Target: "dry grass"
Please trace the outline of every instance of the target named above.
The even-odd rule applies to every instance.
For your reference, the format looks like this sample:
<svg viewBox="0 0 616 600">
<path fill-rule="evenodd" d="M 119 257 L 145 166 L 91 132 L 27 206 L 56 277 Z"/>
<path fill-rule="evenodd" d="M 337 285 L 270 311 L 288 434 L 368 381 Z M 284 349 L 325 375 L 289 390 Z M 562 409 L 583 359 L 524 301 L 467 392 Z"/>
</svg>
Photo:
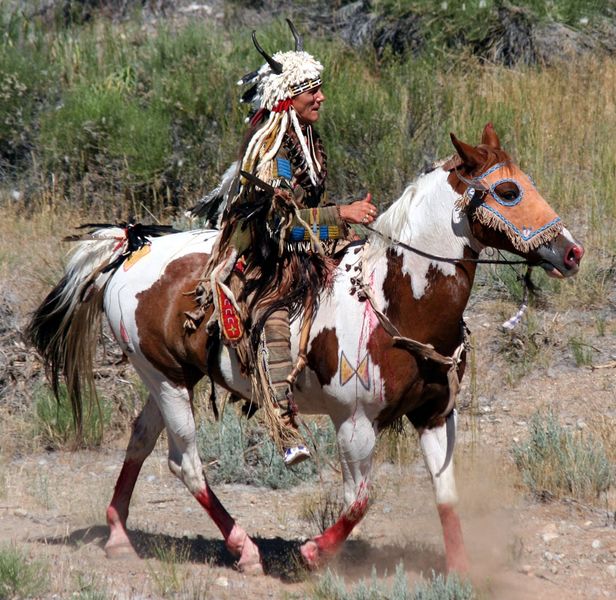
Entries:
<svg viewBox="0 0 616 600">
<path fill-rule="evenodd" d="M 201 571 L 197 574 L 192 572 L 191 568 L 185 564 L 190 561 L 190 551 L 188 547 L 181 544 L 174 544 L 170 547 L 157 546 L 155 551 L 158 561 L 148 561 L 148 570 L 153 582 L 154 591 L 162 598 L 177 597 L 188 600 L 206 598 L 213 583 L 213 571 L 208 568 L 205 578 Z"/>
<path fill-rule="evenodd" d="M 377 449 L 375 457 L 375 466 L 381 463 L 390 463 L 400 467 L 413 463 L 421 457 L 421 453 L 417 433 L 405 417 L 394 427 L 386 430 L 379 435 L 377 442 Z"/>
<path fill-rule="evenodd" d="M 300 518 L 307 522 L 313 535 L 319 535 L 336 522 L 344 507 L 344 503 L 337 492 L 332 490 L 322 487 L 314 494 L 304 496 L 300 510 Z"/>
</svg>

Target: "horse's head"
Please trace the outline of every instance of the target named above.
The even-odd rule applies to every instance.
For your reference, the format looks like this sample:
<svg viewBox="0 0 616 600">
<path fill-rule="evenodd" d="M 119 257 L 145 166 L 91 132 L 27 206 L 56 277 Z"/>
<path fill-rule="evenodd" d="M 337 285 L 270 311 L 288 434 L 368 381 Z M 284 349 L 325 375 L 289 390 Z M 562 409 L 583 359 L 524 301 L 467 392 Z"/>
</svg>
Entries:
<svg viewBox="0 0 616 600">
<path fill-rule="evenodd" d="M 448 181 L 461 196 L 458 206 L 467 213 L 473 235 L 482 245 L 510 251 L 524 257 L 532 264 L 540 266 L 550 275 L 556 277 L 570 277 L 578 271 L 584 249 L 564 226 L 560 218 L 538 192 L 529 176 L 524 173 L 501 147 L 498 137 L 491 123 L 484 128 L 481 143 L 477 146 L 471 146 L 450 135 L 458 154 L 448 166 L 451 170 Z"/>
</svg>

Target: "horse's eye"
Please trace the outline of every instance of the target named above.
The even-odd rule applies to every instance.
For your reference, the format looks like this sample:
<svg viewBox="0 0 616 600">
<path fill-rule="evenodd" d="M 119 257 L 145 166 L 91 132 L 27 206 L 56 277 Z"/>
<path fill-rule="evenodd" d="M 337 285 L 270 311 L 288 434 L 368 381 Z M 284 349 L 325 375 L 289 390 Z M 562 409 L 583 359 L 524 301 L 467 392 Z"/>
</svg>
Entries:
<svg viewBox="0 0 616 600">
<path fill-rule="evenodd" d="M 521 191 L 518 185 L 513 181 L 507 180 L 499 183 L 493 187 L 492 192 L 497 200 L 505 204 L 511 204 L 519 202 L 521 198 Z"/>
</svg>

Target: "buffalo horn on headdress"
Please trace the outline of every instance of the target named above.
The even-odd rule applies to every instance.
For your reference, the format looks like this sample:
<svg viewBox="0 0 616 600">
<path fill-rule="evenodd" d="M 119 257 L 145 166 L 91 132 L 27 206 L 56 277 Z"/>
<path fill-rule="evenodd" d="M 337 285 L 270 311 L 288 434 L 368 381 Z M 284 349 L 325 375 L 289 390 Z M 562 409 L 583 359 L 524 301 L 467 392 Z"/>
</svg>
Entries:
<svg viewBox="0 0 616 600">
<path fill-rule="evenodd" d="M 258 42 L 256 38 L 256 31 L 252 31 L 252 39 L 256 49 L 263 56 L 266 61 L 270 66 L 272 70 L 275 74 L 281 74 L 283 69 L 282 64 L 275 60 L 269 55 L 265 52 Z"/>
<path fill-rule="evenodd" d="M 287 18 L 286 20 L 290 28 L 292 33 L 295 40 L 295 51 L 300 52 L 298 51 L 303 51 L 303 39 L 295 27 L 291 20 Z"/>
</svg>

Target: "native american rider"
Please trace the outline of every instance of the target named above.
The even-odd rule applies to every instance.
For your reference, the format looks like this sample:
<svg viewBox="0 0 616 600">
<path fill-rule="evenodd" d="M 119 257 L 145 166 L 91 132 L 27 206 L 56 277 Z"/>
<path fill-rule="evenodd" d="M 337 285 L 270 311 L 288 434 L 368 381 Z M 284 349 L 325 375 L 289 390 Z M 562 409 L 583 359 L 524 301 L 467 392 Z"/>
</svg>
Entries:
<svg viewBox="0 0 616 600">
<path fill-rule="evenodd" d="M 241 79 L 239 84 L 250 86 L 241 99 L 252 104 L 249 130 L 242 146 L 239 160 L 226 174 L 221 186 L 228 199 L 220 222 L 222 231 L 209 263 L 207 273 L 211 286 L 217 320 L 226 342 L 235 345 L 243 367 L 251 376 L 253 395 L 264 408 L 275 440 L 284 452 L 285 465 L 296 464 L 311 455 L 297 430 L 297 410 L 292 391 L 293 383 L 303 364 L 311 318 L 319 292 L 327 276 L 328 260 L 339 240 L 348 239 L 351 232 L 348 224 L 371 224 L 378 213 L 369 193 L 364 199 L 338 206 L 327 203 L 325 189 L 327 165 L 322 141 L 313 127 L 325 98 L 322 89 L 322 65 L 303 49 L 302 40 L 292 23 L 288 21 L 295 40 L 296 51 L 280 52 L 270 56 L 261 48 L 253 31 L 253 44 L 267 62 L 262 67 Z M 290 319 L 303 314 L 299 364 L 292 364 L 290 340 Z M 235 311 L 237 318 L 225 317 Z M 263 182 L 262 188 L 254 177 Z M 199 214 L 199 206 L 192 211 Z"/>
</svg>

